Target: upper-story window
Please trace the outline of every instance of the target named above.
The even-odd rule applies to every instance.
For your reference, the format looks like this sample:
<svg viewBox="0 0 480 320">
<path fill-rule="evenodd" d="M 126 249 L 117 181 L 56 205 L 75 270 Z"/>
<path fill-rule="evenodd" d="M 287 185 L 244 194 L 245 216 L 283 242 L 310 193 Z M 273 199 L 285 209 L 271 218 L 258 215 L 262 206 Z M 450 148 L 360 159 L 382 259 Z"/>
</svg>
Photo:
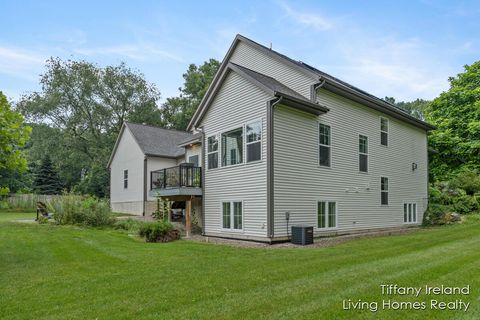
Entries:
<svg viewBox="0 0 480 320">
<path fill-rule="evenodd" d="M 208 168 L 210 169 L 217 168 L 218 166 L 218 137 L 216 136 L 210 136 L 207 140 Z"/>
<path fill-rule="evenodd" d="M 239 164 L 243 163 L 243 127 L 240 127 L 221 134 L 222 143 L 221 147 L 222 153 L 222 166 L 227 166 Z"/>
<path fill-rule="evenodd" d="M 385 146 L 388 146 L 388 139 L 389 123 L 388 119 L 381 117 L 380 120 L 381 141 L 381 144 Z"/>
<path fill-rule="evenodd" d="M 128 170 L 124 170 L 123 175 L 124 175 L 123 179 L 123 183 L 124 189 L 128 189 Z"/>
<path fill-rule="evenodd" d="M 188 163 L 192 163 L 195 167 L 198 167 L 199 165 L 199 155 L 192 155 L 194 156 L 189 156 Z"/>
<path fill-rule="evenodd" d="M 368 172 L 368 137 L 363 135 L 359 135 L 359 171 L 362 172 Z"/>
<path fill-rule="evenodd" d="M 319 124 L 319 165 L 322 166 L 330 167 L 331 163 L 331 133 L 330 126 L 323 124 Z"/>
<path fill-rule="evenodd" d="M 388 198 L 389 186 L 389 182 L 387 177 L 381 177 L 381 204 L 384 205 L 388 205 Z"/>
<path fill-rule="evenodd" d="M 261 153 L 262 125 L 261 120 L 257 122 L 251 123 L 246 125 L 246 156 L 247 162 L 258 161 L 256 160 L 261 160 Z"/>
</svg>

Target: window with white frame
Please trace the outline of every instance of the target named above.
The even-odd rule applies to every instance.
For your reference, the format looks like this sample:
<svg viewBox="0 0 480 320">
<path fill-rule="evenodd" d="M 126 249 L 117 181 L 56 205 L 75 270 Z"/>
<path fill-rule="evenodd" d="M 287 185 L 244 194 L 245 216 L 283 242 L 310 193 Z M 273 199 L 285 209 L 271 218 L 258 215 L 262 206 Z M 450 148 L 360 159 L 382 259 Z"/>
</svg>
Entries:
<svg viewBox="0 0 480 320">
<path fill-rule="evenodd" d="M 388 146 L 388 137 L 389 123 L 388 119 L 381 117 L 380 120 L 381 141 L 381 145 Z"/>
<path fill-rule="evenodd" d="M 199 165 L 199 155 L 192 155 L 194 156 L 189 156 L 188 163 L 190 163 L 194 165 L 192 166 L 198 167 Z"/>
<path fill-rule="evenodd" d="M 362 172 L 368 172 L 368 137 L 363 135 L 359 135 L 359 171 Z"/>
<path fill-rule="evenodd" d="M 128 189 L 128 170 L 124 170 L 123 175 L 123 183 L 124 189 Z"/>
<path fill-rule="evenodd" d="M 258 161 L 256 160 L 261 160 L 261 149 L 262 129 L 262 125 L 261 120 L 257 122 L 251 123 L 246 125 L 246 158 L 247 162 Z"/>
<path fill-rule="evenodd" d="M 381 177 L 381 205 L 388 205 L 388 201 L 389 183 L 389 179 L 386 177 Z"/>
<path fill-rule="evenodd" d="M 241 230 L 243 227 L 243 206 L 241 201 L 231 201 L 229 202 L 222 202 L 222 226 L 224 229 L 228 229 Z"/>
<path fill-rule="evenodd" d="M 243 127 L 240 127 L 221 134 L 222 143 L 221 147 L 222 157 L 222 166 L 229 166 L 243 163 Z"/>
<path fill-rule="evenodd" d="M 404 203 L 404 209 L 403 207 L 404 213 L 404 223 L 416 223 L 417 221 L 417 204 L 415 203 Z"/>
<path fill-rule="evenodd" d="M 323 124 L 319 124 L 319 165 L 322 166 L 330 167 L 331 165 L 331 133 L 330 126 Z"/>
<path fill-rule="evenodd" d="M 207 151 L 208 169 L 218 168 L 218 137 L 216 135 L 208 137 L 207 142 Z"/>
<path fill-rule="evenodd" d="M 321 229 L 332 228 L 337 228 L 337 209 L 336 202 L 328 201 L 317 201 L 317 216 L 318 222 L 317 227 Z"/>
</svg>

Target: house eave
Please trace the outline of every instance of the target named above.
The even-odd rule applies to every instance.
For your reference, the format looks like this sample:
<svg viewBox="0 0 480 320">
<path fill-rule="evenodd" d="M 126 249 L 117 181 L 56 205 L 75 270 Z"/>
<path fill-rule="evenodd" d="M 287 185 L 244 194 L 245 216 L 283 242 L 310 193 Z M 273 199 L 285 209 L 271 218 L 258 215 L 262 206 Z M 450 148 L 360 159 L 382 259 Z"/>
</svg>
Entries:
<svg viewBox="0 0 480 320">
<path fill-rule="evenodd" d="M 200 145 L 201 143 L 201 138 L 197 138 L 197 139 L 192 140 L 181 144 L 177 146 L 182 147 L 186 147 L 192 145 Z"/>
<path fill-rule="evenodd" d="M 316 116 L 321 115 L 326 113 L 330 110 L 327 107 L 314 103 L 303 100 L 298 99 L 294 97 L 283 94 L 277 93 L 276 91 L 275 96 L 278 97 L 282 97 L 282 104 L 311 114 L 318 115 Z"/>
<path fill-rule="evenodd" d="M 185 153 L 175 156 L 170 155 L 154 154 L 148 153 L 143 154 L 147 157 L 155 157 L 160 158 L 177 159 L 183 157 L 184 157 Z"/>
</svg>

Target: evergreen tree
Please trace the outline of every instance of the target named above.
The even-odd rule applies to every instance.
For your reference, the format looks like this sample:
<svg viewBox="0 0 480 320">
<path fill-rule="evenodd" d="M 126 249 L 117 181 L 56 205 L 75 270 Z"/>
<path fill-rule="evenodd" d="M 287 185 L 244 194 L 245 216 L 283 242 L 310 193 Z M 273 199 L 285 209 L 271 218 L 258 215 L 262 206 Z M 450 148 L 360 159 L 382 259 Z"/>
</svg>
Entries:
<svg viewBox="0 0 480 320">
<path fill-rule="evenodd" d="M 41 194 L 58 194 L 61 192 L 62 188 L 61 182 L 57 172 L 49 156 L 45 156 L 40 165 L 35 176 L 34 183 L 34 189 L 36 193 Z"/>
</svg>

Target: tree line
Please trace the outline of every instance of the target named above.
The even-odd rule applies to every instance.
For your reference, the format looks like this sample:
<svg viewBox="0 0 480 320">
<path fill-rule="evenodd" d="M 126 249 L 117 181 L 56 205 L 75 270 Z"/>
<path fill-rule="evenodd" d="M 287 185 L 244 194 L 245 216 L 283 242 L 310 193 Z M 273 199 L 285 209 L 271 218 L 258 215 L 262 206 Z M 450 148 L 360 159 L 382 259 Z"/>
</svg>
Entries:
<svg viewBox="0 0 480 320">
<path fill-rule="evenodd" d="M 184 130 L 204 95 L 220 64 L 217 60 L 211 59 L 200 65 L 191 64 L 183 75 L 184 81 L 178 96 L 168 98 L 160 105 L 160 90 L 153 84 L 148 82 L 143 74 L 130 68 L 125 64 L 104 67 L 85 61 L 62 60 L 58 58 L 51 58 L 46 63 L 45 71 L 40 78 L 41 90 L 22 96 L 18 102 L 10 104 L 0 92 L 0 193 L 16 192 L 59 193 L 65 190 L 83 194 L 91 194 L 101 197 L 109 196 L 109 174 L 106 165 L 122 123 L 127 121 Z M 392 97 L 384 97 L 387 101 L 413 116 L 435 125 L 437 129 L 429 133 L 430 159 L 430 180 L 435 181 L 448 179 L 465 170 L 479 174 L 480 165 L 480 61 L 466 66 L 463 72 L 449 79 L 450 88 L 431 101 L 419 99 L 409 102 L 397 101 Z"/>
</svg>

